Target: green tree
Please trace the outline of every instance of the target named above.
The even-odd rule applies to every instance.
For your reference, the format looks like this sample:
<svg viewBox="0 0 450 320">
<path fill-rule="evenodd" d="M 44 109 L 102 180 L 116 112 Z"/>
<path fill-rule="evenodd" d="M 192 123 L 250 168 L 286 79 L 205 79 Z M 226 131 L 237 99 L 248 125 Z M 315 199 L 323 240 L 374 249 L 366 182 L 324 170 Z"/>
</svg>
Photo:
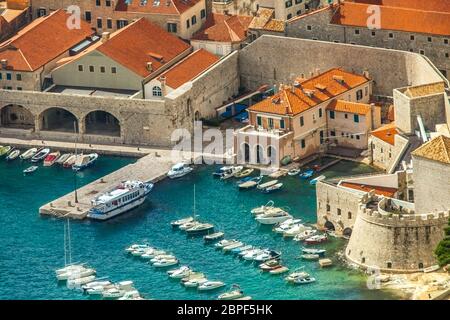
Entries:
<svg viewBox="0 0 450 320">
<path fill-rule="evenodd" d="M 450 264 L 450 218 L 449 220 L 449 224 L 445 229 L 445 237 L 438 245 L 434 252 L 437 258 L 438 262 L 440 266 L 445 266 L 449 264 Z"/>
</svg>

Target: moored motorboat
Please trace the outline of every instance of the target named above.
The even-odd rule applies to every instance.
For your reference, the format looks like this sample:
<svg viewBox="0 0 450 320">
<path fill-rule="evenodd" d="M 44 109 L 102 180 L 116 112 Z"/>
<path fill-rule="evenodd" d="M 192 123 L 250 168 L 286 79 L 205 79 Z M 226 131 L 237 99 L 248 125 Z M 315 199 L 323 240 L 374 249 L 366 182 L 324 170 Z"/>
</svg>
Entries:
<svg viewBox="0 0 450 320">
<path fill-rule="evenodd" d="M 155 256 L 156 257 L 150 259 L 150 263 L 152 264 L 156 262 L 158 262 L 164 260 L 176 260 L 176 257 L 174 255 L 170 254 L 162 254 Z"/>
<path fill-rule="evenodd" d="M 301 219 L 288 219 L 283 222 L 276 225 L 273 229 L 274 232 L 277 233 L 283 233 L 288 230 L 295 226 L 300 224 L 301 223 Z"/>
<path fill-rule="evenodd" d="M 323 234 L 324 235 L 315 235 L 310 237 L 303 241 L 307 244 L 319 244 L 328 241 L 328 239 L 327 235 Z"/>
<path fill-rule="evenodd" d="M 280 263 L 278 259 L 270 259 L 272 260 L 267 260 L 267 261 L 259 265 L 259 268 L 264 271 L 269 271 L 276 268 L 280 267 Z"/>
<path fill-rule="evenodd" d="M 138 207 L 140 205 L 144 202 L 146 198 L 153 188 L 153 184 L 140 181 L 130 181 L 121 182 L 122 183 L 110 190 L 98 196 L 91 200 L 92 206 L 88 213 L 87 217 L 96 220 L 106 220 Z"/>
<path fill-rule="evenodd" d="M 37 170 L 38 168 L 38 166 L 32 166 L 28 167 L 29 168 L 23 170 L 23 173 L 26 175 L 30 174 Z"/>
<path fill-rule="evenodd" d="M 31 162 L 35 162 L 34 163 L 41 161 L 50 153 L 50 149 L 48 148 L 44 148 L 39 151 L 31 158 Z"/>
<path fill-rule="evenodd" d="M 81 278 L 90 276 L 95 274 L 96 272 L 94 269 L 90 268 L 81 267 L 79 268 L 75 268 L 63 273 L 57 274 L 57 277 L 56 275 L 58 281 L 63 281 L 73 279 Z"/>
<path fill-rule="evenodd" d="M 286 277 L 285 280 L 288 282 L 293 282 L 297 279 L 300 278 L 309 277 L 309 275 L 307 272 L 303 271 L 304 267 L 302 267 L 295 270 Z"/>
<path fill-rule="evenodd" d="M 175 265 L 176 265 L 180 262 L 176 259 L 162 259 L 158 261 L 157 261 L 152 264 L 155 267 L 160 268 L 167 267 Z"/>
<path fill-rule="evenodd" d="M 185 218 L 177 220 L 171 222 L 171 226 L 175 228 L 177 228 L 184 224 L 194 221 L 194 218 L 192 217 L 188 217 L 186 218 Z"/>
<path fill-rule="evenodd" d="M 233 239 L 224 239 L 214 244 L 214 247 L 217 249 L 222 249 L 222 248 L 232 244 L 238 242 L 237 240 Z"/>
<path fill-rule="evenodd" d="M 179 226 L 179 229 L 184 231 L 193 227 L 201 223 L 201 222 L 193 220 L 190 222 L 188 222 L 183 224 Z"/>
<path fill-rule="evenodd" d="M 285 273 L 289 271 L 289 268 L 285 266 L 280 265 L 278 268 L 275 268 L 269 271 L 270 274 L 276 275 Z"/>
<path fill-rule="evenodd" d="M 257 262 L 263 262 L 274 259 L 278 259 L 281 255 L 281 253 L 273 250 L 264 250 L 256 256 L 253 260 Z"/>
<path fill-rule="evenodd" d="M 73 170 L 75 171 L 79 171 L 91 166 L 92 165 L 95 163 L 99 156 L 97 153 L 90 153 L 92 154 L 83 155 L 77 158 L 75 162 L 72 167 Z"/>
<path fill-rule="evenodd" d="M 244 260 L 251 261 L 252 261 L 259 255 L 265 251 L 262 249 L 252 249 L 254 250 L 250 250 L 243 256 L 242 256 Z"/>
<path fill-rule="evenodd" d="M 240 298 L 244 296 L 244 292 L 242 291 L 238 285 L 233 285 L 231 289 L 231 291 L 226 292 L 218 296 L 218 300 L 232 300 Z"/>
<path fill-rule="evenodd" d="M 0 157 L 1 157 L 8 154 L 12 149 L 12 147 L 10 146 L 0 146 Z"/>
<path fill-rule="evenodd" d="M 235 174 L 234 176 L 237 178 L 241 178 L 246 177 L 253 173 L 254 169 L 250 168 L 249 168 L 247 169 L 246 169 L 236 173 Z"/>
<path fill-rule="evenodd" d="M 289 170 L 288 173 L 289 176 L 294 176 L 299 174 L 301 170 L 297 168 L 296 168 Z"/>
<path fill-rule="evenodd" d="M 253 208 L 251 211 L 252 214 L 255 215 L 263 214 L 267 212 L 269 210 L 274 209 L 274 202 L 271 200 L 266 203 L 266 204 L 259 207 Z"/>
<path fill-rule="evenodd" d="M 15 149 L 13 150 L 7 155 L 6 160 L 7 161 L 12 161 L 18 158 L 20 154 L 20 150 L 19 149 Z"/>
<path fill-rule="evenodd" d="M 312 169 L 307 169 L 307 170 L 299 174 L 299 177 L 302 179 L 307 179 L 311 177 L 314 173 L 314 170 Z"/>
<path fill-rule="evenodd" d="M 198 289 L 200 291 L 208 291 L 220 288 L 226 285 L 224 284 L 226 283 L 219 281 L 206 281 L 206 282 L 199 284 Z"/>
<path fill-rule="evenodd" d="M 96 279 L 95 275 L 90 275 L 88 276 L 76 278 L 72 278 L 67 280 L 67 287 L 71 289 L 80 287 L 84 284 L 91 282 Z"/>
<path fill-rule="evenodd" d="M 302 224 L 298 224 L 293 226 L 292 227 L 284 232 L 283 233 L 283 237 L 294 237 L 298 234 L 302 233 L 307 230 L 311 229 L 311 227 L 306 226 Z"/>
<path fill-rule="evenodd" d="M 302 248 L 302 252 L 304 253 L 311 254 L 316 254 L 323 255 L 327 252 L 326 251 L 325 249 L 307 248 Z"/>
<path fill-rule="evenodd" d="M 249 179 L 245 181 L 239 181 L 238 184 L 239 189 L 250 189 L 256 187 L 261 181 L 263 177 L 261 176 L 257 176 L 259 177 L 254 177 Z"/>
<path fill-rule="evenodd" d="M 312 261 L 318 260 L 320 257 L 320 255 L 318 254 L 302 254 L 301 257 L 302 259 Z"/>
<path fill-rule="evenodd" d="M 55 162 L 57 164 L 62 165 L 67 159 L 73 155 L 72 153 L 64 153 L 66 154 L 62 154 Z"/>
<path fill-rule="evenodd" d="M 297 278 L 292 281 L 295 284 L 307 284 L 315 282 L 317 280 L 309 275 L 308 276 L 300 277 Z"/>
<path fill-rule="evenodd" d="M 203 239 L 206 241 L 204 242 L 214 241 L 223 238 L 224 234 L 224 232 L 214 232 L 216 233 L 209 234 L 204 236 Z"/>
<path fill-rule="evenodd" d="M 200 277 L 198 278 L 194 278 L 187 281 L 183 283 L 184 286 L 189 288 L 193 288 L 197 287 L 202 284 L 208 282 L 208 279 L 204 277 Z"/>
<path fill-rule="evenodd" d="M 285 221 L 289 219 L 292 219 L 292 216 L 290 214 L 283 210 L 273 210 L 273 211 L 263 214 L 255 216 L 255 220 L 262 224 L 271 225 L 279 223 Z"/>
<path fill-rule="evenodd" d="M 72 154 L 74 155 L 69 156 L 66 161 L 63 162 L 63 167 L 66 168 L 72 168 L 72 167 L 77 159 L 83 155 L 78 155 Z"/>
<path fill-rule="evenodd" d="M 163 250 L 151 249 L 143 249 L 144 252 L 141 256 L 140 254 L 140 258 L 146 260 L 155 258 L 157 256 L 161 255 L 165 255 L 166 253 L 167 252 Z"/>
<path fill-rule="evenodd" d="M 283 183 L 277 183 L 277 184 L 270 186 L 266 188 L 262 189 L 262 192 L 268 194 L 266 193 L 271 193 L 279 190 L 283 187 Z"/>
<path fill-rule="evenodd" d="M 118 298 L 118 300 L 144 300 L 140 295 L 140 293 L 136 290 L 132 290 L 130 291 L 126 291 L 123 295 L 122 297 Z"/>
<path fill-rule="evenodd" d="M 20 157 L 21 160 L 27 160 L 32 158 L 38 151 L 38 149 L 36 148 L 31 148 L 21 154 Z"/>
<path fill-rule="evenodd" d="M 126 248 L 125 251 L 128 253 L 130 253 L 138 249 L 144 249 L 153 248 L 150 245 L 146 244 L 132 244 L 132 245 Z"/>
<path fill-rule="evenodd" d="M 292 240 L 297 241 L 303 241 L 316 234 L 317 232 L 317 230 L 311 229 L 307 229 L 295 235 L 294 239 Z"/>
<path fill-rule="evenodd" d="M 235 176 L 235 175 L 243 170 L 243 166 L 232 166 L 225 170 L 224 171 L 220 177 L 221 180 L 225 180 Z"/>
<path fill-rule="evenodd" d="M 209 223 L 200 223 L 198 224 L 185 230 L 188 234 L 193 234 L 204 233 L 210 231 L 214 229 L 214 225 Z"/>
<path fill-rule="evenodd" d="M 189 165 L 185 163 L 177 163 L 168 171 L 167 176 L 172 179 L 179 178 L 186 175 L 194 170 L 191 166 L 190 168 Z"/>
<path fill-rule="evenodd" d="M 181 279 L 187 277 L 192 271 L 192 269 L 190 267 L 186 266 L 181 266 L 180 268 L 172 270 L 170 270 L 167 272 L 170 278 L 177 279 Z"/>
<path fill-rule="evenodd" d="M 244 245 L 245 244 L 239 241 L 238 241 L 234 243 L 229 245 L 222 248 L 223 251 L 226 252 L 230 251 L 236 248 L 243 247 Z"/>
<path fill-rule="evenodd" d="M 43 166 L 52 166 L 56 161 L 60 155 L 60 152 L 58 151 L 48 154 L 45 158 L 43 164 Z"/>
<path fill-rule="evenodd" d="M 266 182 L 262 184 L 258 184 L 257 189 L 262 190 L 266 189 L 267 188 L 275 185 L 279 183 L 278 180 L 272 180 L 267 182 Z"/>
<path fill-rule="evenodd" d="M 231 248 L 231 252 L 234 254 L 239 254 L 240 252 L 249 250 L 253 248 L 253 246 L 251 245 L 246 245 L 242 246 L 236 247 L 232 249 Z"/>
</svg>

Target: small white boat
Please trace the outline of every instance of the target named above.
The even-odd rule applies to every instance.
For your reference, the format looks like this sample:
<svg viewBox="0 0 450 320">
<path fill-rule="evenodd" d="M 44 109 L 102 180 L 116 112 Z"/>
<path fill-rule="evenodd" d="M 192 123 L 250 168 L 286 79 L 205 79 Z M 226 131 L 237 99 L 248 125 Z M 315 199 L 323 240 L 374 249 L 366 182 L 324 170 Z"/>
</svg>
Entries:
<svg viewBox="0 0 450 320">
<path fill-rule="evenodd" d="M 82 264 L 72 264 L 65 267 L 55 270 L 56 275 L 60 275 L 65 273 L 74 271 L 75 270 L 82 270 L 86 269 L 84 265 Z"/>
<path fill-rule="evenodd" d="M 206 281 L 206 282 L 199 284 L 198 289 L 200 291 L 208 291 L 220 288 L 226 285 L 224 284 L 226 283 L 219 281 Z"/>
<path fill-rule="evenodd" d="M 130 253 L 136 250 L 141 249 L 153 249 L 150 245 L 146 244 L 132 244 L 132 245 L 126 248 L 125 251 L 128 253 Z"/>
<path fill-rule="evenodd" d="M 198 279 L 205 278 L 205 277 L 204 273 L 198 272 L 190 272 L 189 275 L 181 279 L 180 283 L 184 284 L 184 283 L 194 279 Z"/>
<path fill-rule="evenodd" d="M 197 287 L 202 284 L 209 281 L 204 277 L 201 278 L 197 278 L 191 279 L 183 283 L 184 286 L 190 288 Z"/>
<path fill-rule="evenodd" d="M 83 155 L 78 155 L 72 154 L 74 155 L 69 156 L 66 161 L 63 162 L 63 167 L 66 168 L 72 168 L 72 167 L 77 159 Z"/>
<path fill-rule="evenodd" d="M 126 291 L 123 295 L 122 297 L 118 298 L 118 300 L 143 300 L 143 299 L 140 295 L 140 293 L 136 290 L 132 290 L 130 291 Z"/>
<path fill-rule="evenodd" d="M 240 298 L 244 296 L 244 292 L 242 291 L 238 285 L 233 285 L 231 291 L 223 293 L 218 296 L 218 300 L 232 300 Z"/>
<path fill-rule="evenodd" d="M 307 229 L 295 235 L 294 239 L 292 240 L 297 241 L 303 241 L 316 234 L 317 232 L 317 230 L 311 229 Z"/>
<path fill-rule="evenodd" d="M 287 230 L 283 233 L 283 237 L 294 237 L 299 234 L 311 229 L 311 227 L 306 226 L 302 224 L 298 224 L 294 226 Z"/>
<path fill-rule="evenodd" d="M 100 156 L 96 153 L 90 153 L 92 154 L 83 155 L 77 158 L 75 162 L 72 167 L 73 170 L 75 171 L 79 171 L 84 169 L 94 164 L 98 158 Z"/>
<path fill-rule="evenodd" d="M 12 161 L 18 158 L 20 154 L 20 150 L 19 149 L 15 149 L 9 153 L 6 158 L 6 161 Z"/>
<path fill-rule="evenodd" d="M 193 168 L 184 163 L 179 163 L 177 164 L 176 164 L 168 171 L 167 176 L 172 179 L 179 178 L 186 175 L 194 170 L 193 169 Z"/>
<path fill-rule="evenodd" d="M 112 285 L 111 281 L 107 280 L 99 280 L 91 282 L 90 282 L 81 286 L 82 289 L 84 290 L 88 290 L 88 289 L 101 286 L 101 287 L 105 287 L 111 285 Z"/>
<path fill-rule="evenodd" d="M 261 184 L 260 183 L 257 187 L 257 189 L 262 190 L 266 189 L 267 188 L 275 185 L 279 183 L 279 181 L 277 180 L 272 180 L 265 183 Z"/>
<path fill-rule="evenodd" d="M 244 243 L 243 243 L 239 241 L 236 242 L 222 248 L 223 251 L 226 252 L 230 251 L 236 248 L 244 246 Z"/>
<path fill-rule="evenodd" d="M 257 207 L 252 209 L 251 212 L 254 215 L 264 214 L 270 210 L 274 209 L 274 202 L 271 200 L 264 205 L 259 207 Z"/>
<path fill-rule="evenodd" d="M 124 295 L 126 291 L 124 290 L 122 290 L 117 287 L 112 287 L 102 292 L 102 297 L 108 299 L 112 299 L 116 298 L 116 299 L 121 297 Z"/>
<path fill-rule="evenodd" d="M 283 183 L 277 183 L 277 184 L 267 187 L 263 189 L 262 188 L 262 192 L 268 194 L 266 193 L 271 193 L 279 190 L 283 187 Z"/>
<path fill-rule="evenodd" d="M 301 170 L 297 168 L 296 168 L 289 170 L 288 173 L 289 176 L 295 176 L 299 174 Z"/>
<path fill-rule="evenodd" d="M 167 267 L 175 265 L 176 265 L 180 262 L 176 259 L 163 259 L 151 264 L 155 267 L 160 268 Z"/>
<path fill-rule="evenodd" d="M 238 183 L 238 188 L 241 189 L 249 189 L 253 188 L 258 185 L 261 181 L 263 177 L 264 176 L 258 176 L 260 177 L 256 177 L 246 180 L 247 181 L 242 181 Z"/>
<path fill-rule="evenodd" d="M 255 216 L 255 220 L 262 224 L 271 225 L 286 221 L 286 220 L 291 219 L 292 219 L 292 216 L 286 212 L 282 210 L 278 211 L 274 211 L 259 215 Z"/>
<path fill-rule="evenodd" d="M 259 265 L 259 268 L 264 271 L 269 271 L 280 267 L 281 265 L 279 260 L 277 259 L 271 259 L 264 262 Z"/>
<path fill-rule="evenodd" d="M 224 247 L 228 246 L 237 242 L 238 242 L 237 240 L 233 239 L 230 240 L 224 239 L 214 244 L 214 247 L 217 249 L 222 249 Z"/>
<path fill-rule="evenodd" d="M 64 153 L 66 154 L 62 154 L 55 162 L 57 164 L 62 165 L 67 159 L 73 155 L 72 153 Z"/>
<path fill-rule="evenodd" d="M 233 299 L 234 300 L 252 300 L 252 297 L 250 296 L 244 296 L 244 297 Z"/>
<path fill-rule="evenodd" d="M 277 233 L 281 234 L 295 226 L 300 224 L 301 223 L 301 219 L 289 219 L 275 226 L 273 229 L 274 232 Z"/>
<path fill-rule="evenodd" d="M 26 151 L 19 156 L 21 160 L 27 160 L 32 158 L 38 151 L 38 149 L 36 148 L 31 148 Z"/>
<path fill-rule="evenodd" d="M 163 255 L 166 254 L 166 251 L 162 250 L 152 249 L 143 249 L 146 251 L 139 257 L 142 259 L 146 260 L 154 258 L 159 255 Z"/>
<path fill-rule="evenodd" d="M 176 260 L 176 257 L 174 255 L 166 254 L 161 254 L 156 256 L 150 260 L 150 263 L 153 263 L 158 262 L 164 260 Z"/>
<path fill-rule="evenodd" d="M 301 255 L 301 257 L 302 259 L 312 261 L 319 260 L 320 256 L 319 254 L 305 254 Z"/>
<path fill-rule="evenodd" d="M 254 258 L 253 260 L 257 262 L 263 262 L 274 259 L 278 259 L 281 255 L 281 253 L 271 250 L 265 250 L 263 251 L 255 257 Z"/>
<path fill-rule="evenodd" d="M 243 166 L 231 166 L 227 171 L 226 169 L 220 177 L 221 180 L 225 180 L 235 176 L 235 175 L 243 170 Z"/>
<path fill-rule="evenodd" d="M 319 244 L 328 241 L 328 239 L 327 235 L 323 234 L 324 235 L 315 235 L 308 238 L 303 241 L 307 244 Z"/>
<path fill-rule="evenodd" d="M 185 218 L 177 220 L 171 222 L 171 226 L 175 228 L 180 227 L 180 226 L 190 222 L 194 221 L 194 218 L 192 217 L 189 217 Z"/>
<path fill-rule="evenodd" d="M 303 271 L 302 272 L 303 267 L 301 267 L 290 274 L 284 279 L 288 282 L 294 282 L 296 279 L 309 277 L 310 276 L 307 272 Z"/>
<path fill-rule="evenodd" d="M 30 174 L 37 170 L 38 168 L 38 166 L 31 166 L 27 168 L 28 169 L 23 170 L 23 172 L 25 175 Z"/>
<path fill-rule="evenodd" d="M 276 275 L 285 273 L 289 271 L 289 268 L 285 266 L 280 265 L 278 268 L 275 268 L 269 271 L 270 274 Z"/>
<path fill-rule="evenodd" d="M 202 233 L 210 231 L 214 229 L 214 225 L 213 224 L 205 223 L 200 223 L 198 224 L 185 230 L 188 234 L 191 234 Z"/>
<path fill-rule="evenodd" d="M 109 285 L 104 286 L 100 285 L 94 286 L 87 289 L 84 291 L 89 295 L 102 295 L 104 291 L 114 288 L 113 284 L 111 284 Z"/>
<path fill-rule="evenodd" d="M 252 245 L 243 245 L 245 246 L 241 246 L 231 249 L 231 252 L 235 254 L 239 254 L 240 252 L 250 250 L 254 248 Z"/>
<path fill-rule="evenodd" d="M 69 279 L 67 281 L 67 287 L 71 289 L 75 288 L 80 287 L 84 284 L 91 282 L 96 279 L 95 275 L 90 275 L 84 277 Z"/>
<path fill-rule="evenodd" d="M 35 162 L 34 163 L 41 161 L 50 153 L 50 149 L 48 148 L 44 148 L 39 151 L 31 158 L 31 162 Z"/>
<path fill-rule="evenodd" d="M 250 168 L 248 169 L 246 169 L 236 173 L 234 176 L 237 178 L 241 178 L 249 176 L 252 172 L 253 174 L 254 169 Z"/>
<path fill-rule="evenodd" d="M 306 248 L 302 248 L 302 252 L 304 253 L 311 254 L 315 254 L 324 255 L 326 252 L 326 250 L 324 249 Z"/>
<path fill-rule="evenodd" d="M 315 282 L 316 280 L 315 278 L 308 275 L 309 276 L 301 277 L 297 278 L 292 281 L 295 284 L 307 284 Z"/>
<path fill-rule="evenodd" d="M 251 261 L 253 261 L 256 257 L 262 253 L 263 253 L 264 250 L 260 249 L 252 249 L 254 250 L 250 250 L 243 256 L 242 256 L 244 260 Z"/>
<path fill-rule="evenodd" d="M 170 270 L 167 272 L 170 278 L 179 279 L 181 279 L 187 277 L 192 271 L 192 269 L 190 267 L 186 266 L 181 266 L 180 268 L 172 270 Z"/>
<path fill-rule="evenodd" d="M 57 279 L 60 281 L 82 278 L 93 275 L 97 272 L 94 269 L 90 268 L 85 268 L 83 267 L 79 269 L 73 269 L 70 271 L 63 273 L 57 275 Z"/>
<path fill-rule="evenodd" d="M 310 184 L 313 185 L 317 184 L 317 182 L 321 181 L 327 178 L 325 177 L 327 176 L 322 175 L 320 176 L 319 176 L 311 180 L 310 179 Z"/>
<path fill-rule="evenodd" d="M 52 166 L 56 161 L 60 155 L 60 153 L 58 150 L 57 152 L 53 152 L 47 155 L 44 160 L 43 165 L 44 166 Z"/>
<path fill-rule="evenodd" d="M 203 238 L 206 242 L 208 241 L 212 241 L 220 239 L 224 236 L 224 232 L 214 232 L 216 233 L 209 234 L 204 236 Z"/>
<path fill-rule="evenodd" d="M 179 229 L 184 231 L 185 230 L 192 228 L 197 225 L 201 223 L 201 222 L 193 220 L 193 221 L 185 223 L 179 226 Z"/>
</svg>

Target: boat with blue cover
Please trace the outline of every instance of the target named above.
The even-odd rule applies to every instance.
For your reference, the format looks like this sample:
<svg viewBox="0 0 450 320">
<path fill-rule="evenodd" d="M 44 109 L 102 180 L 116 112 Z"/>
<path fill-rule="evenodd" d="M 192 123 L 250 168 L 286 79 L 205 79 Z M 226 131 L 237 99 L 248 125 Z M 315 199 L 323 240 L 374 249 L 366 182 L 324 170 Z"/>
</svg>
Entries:
<svg viewBox="0 0 450 320">
<path fill-rule="evenodd" d="M 309 179 L 314 174 L 314 170 L 313 169 L 309 169 L 299 174 L 299 177 L 302 179 Z"/>
</svg>

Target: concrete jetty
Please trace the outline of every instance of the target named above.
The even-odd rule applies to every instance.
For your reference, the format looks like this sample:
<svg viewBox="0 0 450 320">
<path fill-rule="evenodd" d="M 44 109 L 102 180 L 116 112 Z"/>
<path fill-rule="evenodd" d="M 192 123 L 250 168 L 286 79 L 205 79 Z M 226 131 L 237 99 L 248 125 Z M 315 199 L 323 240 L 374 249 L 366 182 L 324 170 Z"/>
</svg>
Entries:
<svg viewBox="0 0 450 320">
<path fill-rule="evenodd" d="M 139 159 L 136 163 L 130 164 L 83 187 L 77 190 L 78 203 L 75 203 L 75 196 L 74 192 L 67 194 L 62 197 L 44 205 L 39 210 L 40 215 L 49 215 L 59 217 L 66 217 L 76 219 L 84 219 L 91 207 L 91 199 L 100 193 L 104 192 L 115 186 L 120 182 L 126 180 L 136 180 L 156 182 L 165 177 L 167 172 L 173 164 L 169 155 L 167 155 L 168 151 L 163 151 L 158 157 L 154 154 L 150 154 Z"/>
</svg>

